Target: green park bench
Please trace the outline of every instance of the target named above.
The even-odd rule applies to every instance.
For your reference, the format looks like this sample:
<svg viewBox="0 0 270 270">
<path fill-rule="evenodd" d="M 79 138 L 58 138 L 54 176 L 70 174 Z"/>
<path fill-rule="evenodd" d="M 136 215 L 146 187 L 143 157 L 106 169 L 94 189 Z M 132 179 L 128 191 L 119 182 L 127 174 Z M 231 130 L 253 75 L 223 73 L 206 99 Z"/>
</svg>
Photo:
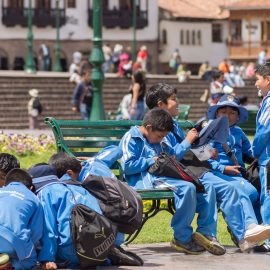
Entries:
<svg viewBox="0 0 270 270">
<path fill-rule="evenodd" d="M 177 119 L 178 120 L 187 120 L 189 115 L 189 113 L 191 106 L 186 104 L 180 104 L 179 106 L 178 104 L 178 109 L 179 113 Z"/>
<path fill-rule="evenodd" d="M 256 129 L 256 122 L 257 110 L 249 110 L 248 113 L 248 121 L 244 123 L 238 125 L 244 130 L 244 131 L 247 135 L 251 135 L 254 136 Z"/>
<path fill-rule="evenodd" d="M 129 130 L 131 126 L 140 125 L 142 121 L 132 121 L 122 120 L 118 121 L 112 120 L 88 121 L 82 120 L 58 120 L 51 117 L 45 118 L 45 122 L 51 129 L 54 135 L 57 151 L 63 151 L 75 157 L 92 157 L 102 148 L 111 145 L 117 145 L 124 134 Z M 136 190 L 141 196 L 143 201 L 147 201 L 151 202 L 150 207 L 144 207 L 143 220 L 141 228 L 132 235 L 129 235 L 126 240 L 126 244 L 130 243 L 136 238 L 146 221 L 157 214 L 160 210 L 165 210 L 172 214 L 174 213 L 174 197 L 172 191 L 165 189 L 153 189 L 149 190 Z M 120 180 L 124 180 L 118 162 L 112 169 L 115 174 Z M 189 121 L 180 121 L 179 123 L 184 130 L 187 130 L 193 127 L 193 123 Z M 162 199 L 166 201 L 165 206 L 161 203 Z"/>
</svg>

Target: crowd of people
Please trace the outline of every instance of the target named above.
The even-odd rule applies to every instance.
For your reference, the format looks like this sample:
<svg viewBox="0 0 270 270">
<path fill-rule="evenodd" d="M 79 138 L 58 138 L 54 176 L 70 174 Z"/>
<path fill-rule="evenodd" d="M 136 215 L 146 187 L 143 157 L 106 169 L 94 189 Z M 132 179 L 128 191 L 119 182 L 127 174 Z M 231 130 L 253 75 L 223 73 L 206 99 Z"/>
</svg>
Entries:
<svg viewBox="0 0 270 270">
<path fill-rule="evenodd" d="M 200 254 L 206 250 L 215 255 L 224 255 L 227 249 L 217 240 L 217 211 L 220 210 L 229 229 L 233 240 L 243 253 L 252 249 L 262 252 L 270 252 L 269 242 L 261 246 L 262 241 L 269 241 L 270 235 L 270 185 L 269 181 L 270 167 L 269 149 L 270 145 L 270 111 L 270 62 L 255 67 L 256 81 L 255 85 L 263 97 L 257 120 L 257 128 L 252 145 L 242 129 L 237 125 L 246 121 L 248 116 L 247 109 L 240 105 L 239 99 L 230 93 L 219 96 L 206 112 L 210 123 L 203 125 L 197 125 L 185 134 L 174 117 L 178 115 L 178 107 L 177 88 L 166 83 L 158 83 L 146 89 L 142 73 L 133 73 L 133 84 L 130 90 L 131 118 L 139 114 L 144 103 L 143 96 L 149 110 L 143 117 L 142 125 L 132 127 L 123 137 L 118 146 L 103 150 L 95 157 L 81 162 L 65 153 L 54 154 L 50 159 L 48 164 L 35 164 L 27 171 L 20 169 L 19 161 L 11 154 L 0 153 L 0 201 L 5 207 L 0 208 L 0 262 L 4 261 L 0 269 L 29 269 L 39 264 L 45 269 L 78 267 L 79 261 L 71 234 L 69 218 L 73 207 L 78 204 L 82 204 L 102 215 L 99 203 L 95 197 L 80 185 L 71 184 L 72 181 L 84 182 L 89 174 L 116 178 L 110 168 L 116 160 L 120 161 L 125 180 L 134 189 L 149 189 L 165 187 L 173 191 L 175 199 L 175 213 L 172 218 L 173 237 L 171 245 L 175 250 L 189 254 Z M 165 174 L 166 169 L 158 175 L 150 170 L 153 165 L 157 166 L 160 155 L 164 152 L 181 162 L 192 172 L 192 179 L 197 179 L 203 188 L 199 191 L 190 179 L 186 181 L 184 175 L 178 179 Z M 102 265 L 143 265 L 142 259 L 132 252 L 127 252 L 121 247 L 124 235 L 118 231 L 112 250 Z M 260 180 L 260 189 L 256 189 L 245 177 L 245 163 L 258 161 Z M 194 149 L 198 142 L 209 145 L 207 158 L 199 157 Z M 223 128 L 222 138 L 214 138 L 212 130 L 207 131 L 214 122 L 217 128 Z M 198 212 L 196 232 L 190 225 Z M 93 164 L 93 158 L 102 163 L 102 170 L 97 170 L 97 164 Z M 90 72 L 87 66 L 84 72 Z"/>
</svg>

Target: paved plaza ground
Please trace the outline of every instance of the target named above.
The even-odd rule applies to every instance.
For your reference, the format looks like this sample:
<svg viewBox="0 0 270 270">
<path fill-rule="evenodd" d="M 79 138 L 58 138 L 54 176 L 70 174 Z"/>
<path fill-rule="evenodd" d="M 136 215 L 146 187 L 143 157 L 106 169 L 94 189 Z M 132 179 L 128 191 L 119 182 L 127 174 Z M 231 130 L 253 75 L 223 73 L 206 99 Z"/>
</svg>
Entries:
<svg viewBox="0 0 270 270">
<path fill-rule="evenodd" d="M 206 252 L 200 255 L 187 255 L 176 252 L 170 247 L 169 243 L 160 243 L 157 244 L 130 245 L 127 249 L 131 250 L 142 257 L 145 263 L 143 267 L 129 267 L 125 266 L 117 267 L 106 267 L 106 270 L 112 269 L 131 270 L 136 269 L 159 270 L 209 270 L 270 270 L 270 253 L 266 254 L 262 254 L 254 253 L 244 254 L 234 247 L 228 247 L 226 255 L 220 256 L 216 256 Z"/>
</svg>

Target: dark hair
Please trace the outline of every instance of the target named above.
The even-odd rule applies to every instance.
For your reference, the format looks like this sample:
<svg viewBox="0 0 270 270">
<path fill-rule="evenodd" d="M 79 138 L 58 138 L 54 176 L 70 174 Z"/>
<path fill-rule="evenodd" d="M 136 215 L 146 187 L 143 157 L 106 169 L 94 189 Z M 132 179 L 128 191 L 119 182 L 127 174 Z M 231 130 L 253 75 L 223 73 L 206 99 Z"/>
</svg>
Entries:
<svg viewBox="0 0 270 270">
<path fill-rule="evenodd" d="M 224 75 L 225 74 L 221 71 L 216 71 L 218 70 L 214 71 L 213 71 L 212 75 L 212 79 L 215 80 L 219 79 L 220 77 Z"/>
<path fill-rule="evenodd" d="M 23 184 L 28 188 L 30 189 L 33 185 L 32 183 L 32 179 L 29 173 L 25 170 L 17 168 L 15 168 L 11 170 L 7 173 L 5 180 L 5 186 L 12 182 L 19 182 Z"/>
<path fill-rule="evenodd" d="M 150 125 L 153 131 L 165 131 L 172 132 L 174 128 L 173 127 L 173 120 L 170 114 L 165 110 L 159 108 L 155 108 L 149 111 L 148 111 L 144 117 L 142 125 L 145 127 L 149 125 Z"/>
<path fill-rule="evenodd" d="M 139 84 L 140 86 L 140 92 L 146 93 L 145 92 L 146 88 L 146 84 L 145 75 L 143 71 L 139 70 L 138 70 L 134 72 L 133 75 L 134 78 L 134 82 Z"/>
<path fill-rule="evenodd" d="M 255 73 L 265 78 L 265 77 L 270 76 L 270 62 L 266 62 L 265 64 L 257 65 L 256 65 L 255 69 Z"/>
<path fill-rule="evenodd" d="M 80 173 L 82 167 L 80 161 L 79 161 L 75 158 L 64 152 L 59 152 L 59 153 L 52 155 L 50 159 L 49 160 L 49 165 L 53 166 L 56 170 L 58 178 L 60 178 L 68 171 L 66 170 L 71 170 L 76 173 Z"/>
<path fill-rule="evenodd" d="M 16 168 L 20 168 L 20 164 L 17 158 L 13 155 L 6 153 L 1 153 L 0 156 L 0 170 L 6 173 L 8 173 L 11 169 Z"/>
<path fill-rule="evenodd" d="M 217 109 L 217 112 L 221 109 L 228 107 L 230 107 L 232 110 L 237 112 L 239 116 L 240 114 L 240 113 L 239 109 L 233 106 L 228 105 L 224 105 L 226 106 L 223 106 Z"/>
<path fill-rule="evenodd" d="M 78 75 L 83 76 L 86 74 L 88 73 L 86 72 L 91 72 L 92 68 L 92 67 L 91 63 L 86 62 L 86 63 L 83 64 L 80 69 L 80 74 Z"/>
<path fill-rule="evenodd" d="M 177 89 L 174 87 L 166 83 L 157 83 L 149 88 L 146 95 L 146 103 L 149 109 L 154 109 L 152 108 L 157 107 L 159 101 L 161 101 L 166 104 L 169 97 L 177 93 Z"/>
</svg>

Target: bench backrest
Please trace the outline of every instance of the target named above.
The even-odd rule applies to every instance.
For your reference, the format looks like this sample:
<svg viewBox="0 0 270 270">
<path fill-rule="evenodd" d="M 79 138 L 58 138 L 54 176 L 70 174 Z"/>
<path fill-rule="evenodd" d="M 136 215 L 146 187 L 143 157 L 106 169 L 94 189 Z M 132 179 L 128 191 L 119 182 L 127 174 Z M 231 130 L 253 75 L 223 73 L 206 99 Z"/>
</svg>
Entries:
<svg viewBox="0 0 270 270">
<path fill-rule="evenodd" d="M 254 110 L 254 111 L 249 110 L 248 113 L 248 121 L 244 123 L 238 125 L 244 130 L 244 132 L 248 135 L 254 135 L 256 131 L 256 118 L 258 111 Z"/>
</svg>

